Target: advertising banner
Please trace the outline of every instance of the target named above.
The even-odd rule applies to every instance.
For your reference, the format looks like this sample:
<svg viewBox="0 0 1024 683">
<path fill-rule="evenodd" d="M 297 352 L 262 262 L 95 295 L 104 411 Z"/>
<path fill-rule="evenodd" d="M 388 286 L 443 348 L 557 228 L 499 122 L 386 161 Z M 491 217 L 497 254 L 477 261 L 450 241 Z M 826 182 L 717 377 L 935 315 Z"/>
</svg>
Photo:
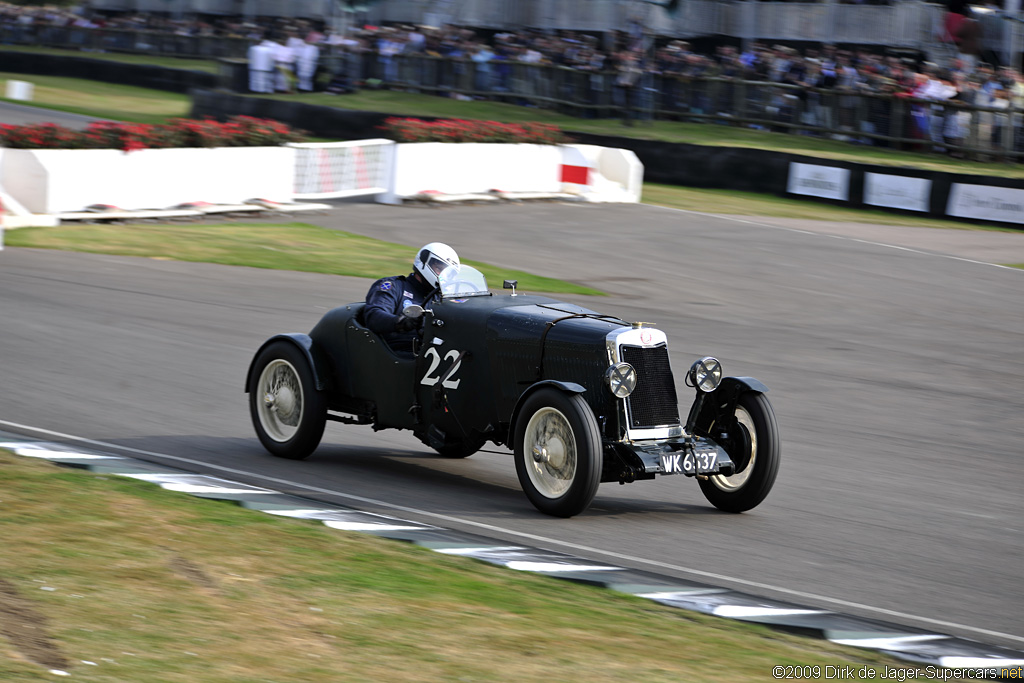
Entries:
<svg viewBox="0 0 1024 683">
<path fill-rule="evenodd" d="M 864 195 L 864 203 L 869 205 L 915 211 L 925 212 L 929 211 L 929 202 L 931 190 L 931 180 L 926 179 L 867 172 L 865 176 Z"/>
<path fill-rule="evenodd" d="M 804 195 L 844 201 L 848 201 L 850 171 L 842 168 L 791 162 L 789 169 L 789 174 L 787 191 L 792 194 Z"/>
<path fill-rule="evenodd" d="M 969 184 L 954 183 L 951 188 L 946 214 L 953 216 L 976 219 L 1024 224 L 1024 190 L 1018 189 Z"/>
</svg>

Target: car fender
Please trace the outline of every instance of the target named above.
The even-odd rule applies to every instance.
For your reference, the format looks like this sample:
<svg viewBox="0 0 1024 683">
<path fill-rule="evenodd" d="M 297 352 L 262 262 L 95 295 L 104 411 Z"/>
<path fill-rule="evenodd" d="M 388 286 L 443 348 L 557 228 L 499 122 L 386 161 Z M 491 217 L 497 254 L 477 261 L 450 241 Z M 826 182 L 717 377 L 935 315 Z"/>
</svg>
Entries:
<svg viewBox="0 0 1024 683">
<path fill-rule="evenodd" d="M 699 395 L 692 406 L 691 411 L 697 411 L 696 415 L 691 421 L 695 435 L 708 436 L 715 425 L 722 416 L 731 415 L 735 410 L 739 396 L 748 391 L 759 393 L 767 393 L 768 387 L 753 377 L 725 377 L 715 391 L 705 395 L 703 401 Z"/>
<path fill-rule="evenodd" d="M 320 366 L 315 359 L 318 354 L 314 342 L 308 334 L 289 333 L 275 335 L 264 342 L 254 355 L 246 375 L 245 388 L 246 393 L 250 392 L 251 375 L 256 360 L 265 348 L 276 341 L 285 341 L 292 344 L 301 351 L 306 358 L 314 378 L 315 387 L 319 391 L 323 391 L 326 387 L 323 379 L 326 375 L 320 371 Z"/>
<path fill-rule="evenodd" d="M 577 383 L 573 382 L 554 380 L 543 380 L 533 384 L 522 393 L 517 401 L 510 417 L 508 437 L 506 443 L 510 448 L 515 447 L 513 443 L 516 423 L 522 406 L 531 395 L 540 389 L 547 386 L 552 386 L 567 393 L 580 394 L 586 391 L 585 387 Z"/>
</svg>

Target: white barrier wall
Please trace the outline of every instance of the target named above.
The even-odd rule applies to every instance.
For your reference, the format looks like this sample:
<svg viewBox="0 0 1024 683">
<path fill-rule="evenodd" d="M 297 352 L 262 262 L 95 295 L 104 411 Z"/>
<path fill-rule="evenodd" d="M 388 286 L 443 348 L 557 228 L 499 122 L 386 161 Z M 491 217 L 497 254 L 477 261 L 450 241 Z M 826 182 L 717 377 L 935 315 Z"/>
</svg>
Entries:
<svg viewBox="0 0 1024 683">
<path fill-rule="evenodd" d="M 510 193 L 578 194 L 589 201 L 639 202 L 644 168 L 632 151 L 585 145 L 551 145 L 488 143 L 432 143 L 403 143 L 396 145 L 394 175 L 388 192 L 379 196 L 379 201 L 394 204 L 423 193 L 446 195 L 486 194 L 494 190 Z"/>
<path fill-rule="evenodd" d="M 638 203 L 641 199 L 644 168 L 635 153 L 630 150 L 590 145 L 561 145 L 563 152 L 562 171 L 563 191 L 583 195 L 588 201 Z M 585 183 L 578 182 L 581 174 L 574 172 L 576 164 L 585 165 L 588 170 Z"/>
<path fill-rule="evenodd" d="M 446 195 L 484 194 L 496 190 L 504 193 L 577 194 L 587 201 L 638 202 L 640 197 L 644 169 L 632 151 L 585 145 L 547 145 L 491 143 L 393 143 L 382 139 L 349 143 L 316 143 L 292 146 L 260 147 L 146 149 L 130 152 L 115 150 L 50 150 L 6 149 L 0 157 L 0 186 L 30 213 L 51 215 L 80 211 L 98 203 L 126 210 L 167 209 L 186 203 L 237 204 L 256 198 L 282 202 L 303 199 L 377 194 L 380 201 L 392 204 L 425 192 Z"/>
<path fill-rule="evenodd" d="M 45 214 L 80 211 L 93 204 L 109 204 L 126 210 L 162 209 L 190 202 L 207 202 L 217 204 L 237 204 L 257 197 L 286 203 L 293 197 L 295 151 L 286 147 L 206 148 L 147 149 L 130 152 L 115 150 L 45 150 L 7 149 L 0 159 L 0 185 L 32 213 Z"/>
<path fill-rule="evenodd" d="M 558 147 L 549 145 L 488 143 L 429 143 L 401 143 L 396 146 L 394 173 L 389 191 L 380 197 L 380 202 L 393 204 L 422 193 L 437 193 L 449 195 L 483 194 L 495 189 L 505 192 L 538 192 L 557 193 L 561 191 L 559 176 L 561 153 Z"/>
</svg>

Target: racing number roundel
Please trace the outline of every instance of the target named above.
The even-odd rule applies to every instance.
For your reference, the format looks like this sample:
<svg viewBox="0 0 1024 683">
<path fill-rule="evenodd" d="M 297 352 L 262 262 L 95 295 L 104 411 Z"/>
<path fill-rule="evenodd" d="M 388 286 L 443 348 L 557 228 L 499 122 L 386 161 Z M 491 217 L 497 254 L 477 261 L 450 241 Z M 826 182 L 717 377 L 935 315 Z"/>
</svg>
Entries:
<svg viewBox="0 0 1024 683">
<path fill-rule="evenodd" d="M 440 381 L 442 376 L 446 375 L 444 381 L 441 382 L 442 387 L 453 390 L 458 388 L 462 380 L 454 378 L 461 365 L 461 360 L 459 360 L 459 351 L 452 349 L 445 354 L 444 360 L 449 361 L 455 361 L 451 369 L 443 373 L 439 373 L 435 374 L 442 360 L 441 355 L 435 347 L 429 347 L 425 353 L 425 357 L 429 358 L 430 364 L 428 369 L 420 383 L 429 386 L 434 386 Z"/>
</svg>

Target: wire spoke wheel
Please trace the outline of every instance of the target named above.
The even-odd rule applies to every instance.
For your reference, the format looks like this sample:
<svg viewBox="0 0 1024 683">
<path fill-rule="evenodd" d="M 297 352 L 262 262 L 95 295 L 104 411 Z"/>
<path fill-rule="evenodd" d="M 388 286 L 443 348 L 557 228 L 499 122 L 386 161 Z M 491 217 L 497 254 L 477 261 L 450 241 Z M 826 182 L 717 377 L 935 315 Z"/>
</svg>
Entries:
<svg viewBox="0 0 1024 683">
<path fill-rule="evenodd" d="M 552 516 L 571 517 L 584 511 L 595 495 L 600 481 L 603 454 L 601 436 L 593 411 L 582 397 L 551 387 L 543 387 L 531 394 L 524 402 L 517 415 L 515 426 L 514 449 L 517 474 L 524 492 L 537 509 Z"/>
<path fill-rule="evenodd" d="M 527 425 L 525 434 L 524 449 L 527 459 L 527 472 L 538 492 L 548 498 L 557 498 L 567 491 L 575 478 L 577 457 L 574 434 L 567 418 L 559 411 L 553 408 L 545 408 L 533 414 Z"/>
<path fill-rule="evenodd" d="M 257 387 L 257 399 L 259 419 L 269 436 L 276 441 L 285 442 L 294 437 L 301 421 L 303 408 L 302 391 L 302 383 L 295 368 L 287 361 L 278 359 L 267 365 L 262 372 Z"/>
<path fill-rule="evenodd" d="M 327 411 L 325 397 L 317 388 L 310 360 L 295 344 L 285 341 L 275 341 L 259 352 L 252 366 L 248 381 L 250 413 L 254 428 L 263 446 L 274 455 L 291 459 L 303 459 L 310 455 L 319 444 L 325 428 Z"/>
</svg>

